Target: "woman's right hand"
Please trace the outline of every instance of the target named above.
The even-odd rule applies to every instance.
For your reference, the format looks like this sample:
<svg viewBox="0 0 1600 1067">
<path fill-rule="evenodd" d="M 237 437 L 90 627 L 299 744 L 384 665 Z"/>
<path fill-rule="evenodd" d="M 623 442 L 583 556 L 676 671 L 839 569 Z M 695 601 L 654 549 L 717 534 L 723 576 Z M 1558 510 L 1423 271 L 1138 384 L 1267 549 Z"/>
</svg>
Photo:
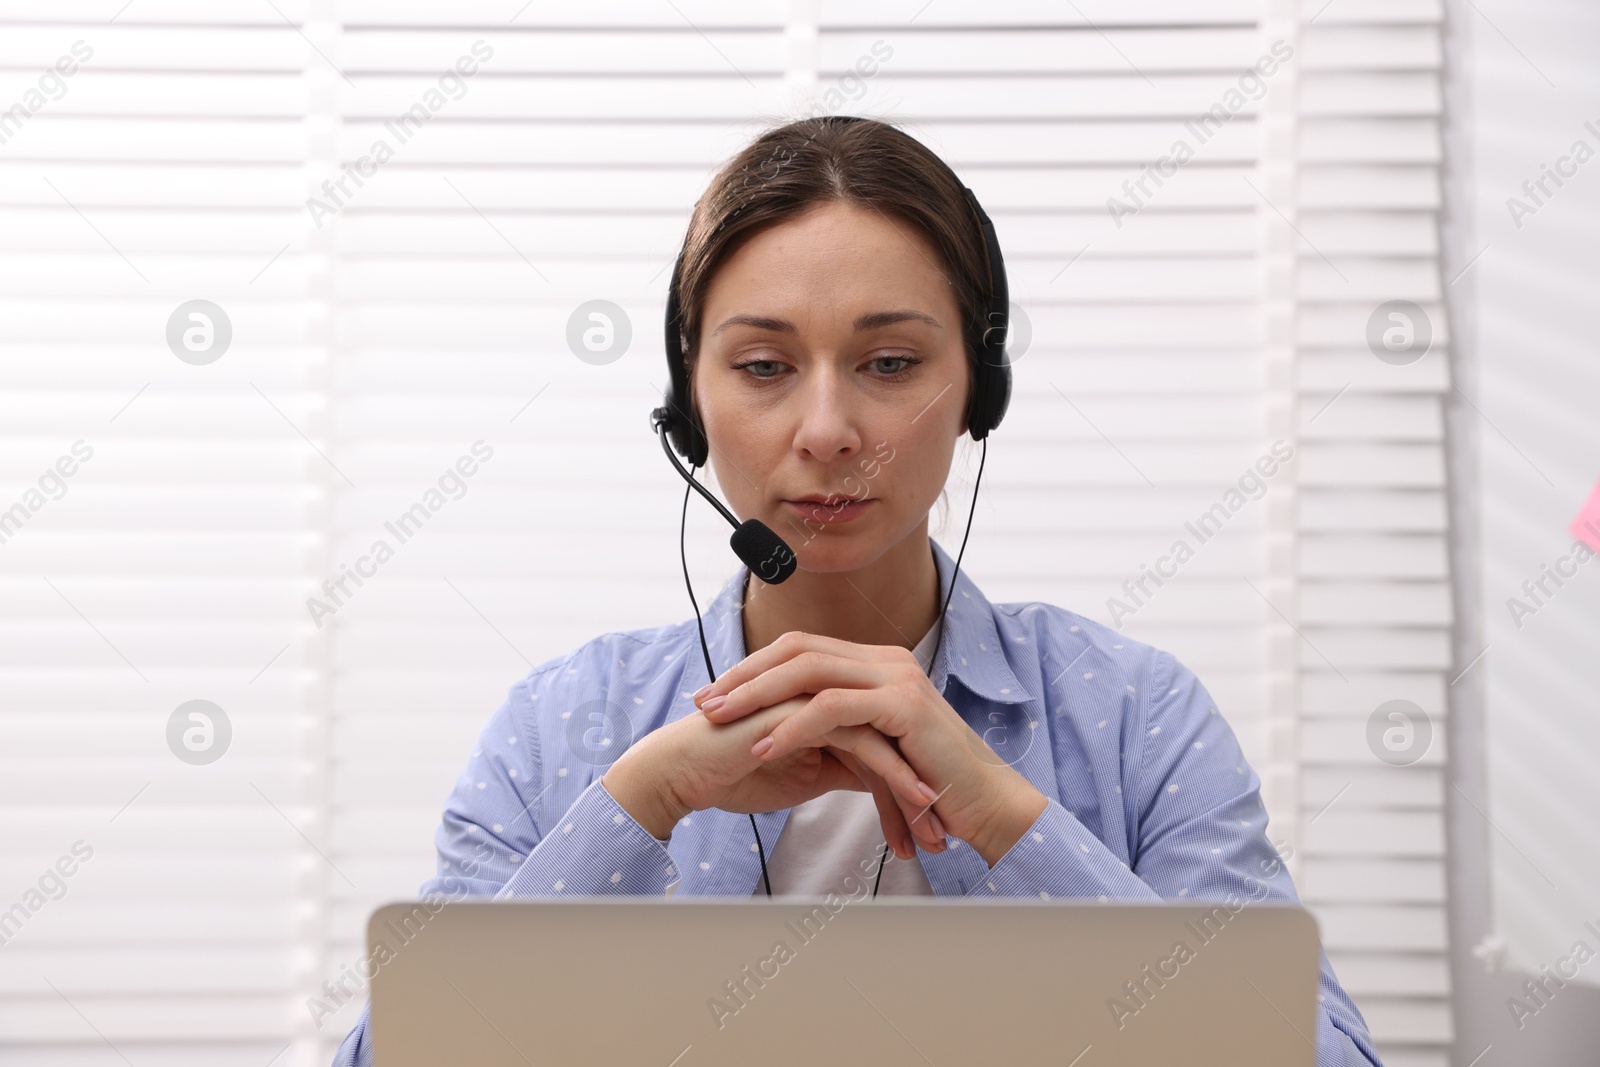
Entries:
<svg viewBox="0 0 1600 1067">
<path fill-rule="evenodd" d="M 852 726 L 831 731 L 818 746 L 799 749 L 776 761 L 764 761 L 750 754 L 750 747 L 780 721 L 804 708 L 812 697 L 802 695 L 727 724 L 713 723 L 697 710 L 642 737 L 628 748 L 603 776 L 603 784 L 620 806 L 659 839 L 666 839 L 682 816 L 711 807 L 739 813 L 759 813 L 787 808 L 838 789 L 872 792 L 887 842 L 901 859 L 911 859 L 917 844 L 930 853 L 946 848 L 945 833 L 930 806 L 933 797 L 889 740 L 871 726 Z"/>
</svg>

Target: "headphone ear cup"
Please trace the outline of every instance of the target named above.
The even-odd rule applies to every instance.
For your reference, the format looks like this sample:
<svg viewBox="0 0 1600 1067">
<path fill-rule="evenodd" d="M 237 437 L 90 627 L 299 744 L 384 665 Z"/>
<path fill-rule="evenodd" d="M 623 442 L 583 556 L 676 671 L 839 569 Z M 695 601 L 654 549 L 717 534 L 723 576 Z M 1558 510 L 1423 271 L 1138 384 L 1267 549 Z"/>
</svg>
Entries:
<svg viewBox="0 0 1600 1067">
<path fill-rule="evenodd" d="M 985 371 L 984 356 L 980 355 L 974 366 L 972 393 L 969 398 L 965 414 L 967 431 L 974 441 L 981 440 L 987 433 L 990 427 L 985 416 L 987 405 L 986 394 L 989 388 L 989 379 Z"/>
<path fill-rule="evenodd" d="M 988 349 L 976 368 L 974 389 L 967 413 L 968 431 L 973 440 L 982 440 L 998 425 L 1008 406 L 1011 384 L 1009 365 L 992 363 L 996 359 L 1004 360 L 1003 348 L 997 355 L 993 349 Z"/>
<path fill-rule="evenodd" d="M 693 467 L 704 467 L 708 461 L 709 444 L 691 404 L 687 408 L 691 416 L 688 421 L 687 430 L 685 435 L 687 448 L 681 452 L 687 456 Z"/>
<path fill-rule="evenodd" d="M 977 361 L 973 402 L 969 410 L 969 432 L 974 440 L 981 440 L 999 424 L 1008 406 L 1011 388 L 1011 371 L 1005 345 L 1009 328 L 1009 291 L 1003 258 L 993 224 L 970 188 L 963 186 L 963 190 L 979 222 L 989 262 L 992 303 L 986 316 L 987 325 L 976 351 Z"/>
<path fill-rule="evenodd" d="M 664 395 L 664 403 L 666 414 L 666 426 L 668 439 L 677 453 L 693 466 L 698 467 L 704 466 L 708 455 L 708 443 L 693 413 L 692 408 L 681 401 L 673 385 L 669 384 Z"/>
<path fill-rule="evenodd" d="M 994 368 L 992 376 L 993 384 L 988 396 L 987 428 L 992 429 L 1000 423 L 1008 407 L 1012 383 L 1009 362 L 1002 362 L 1001 366 Z M 998 356 L 1003 361 L 1007 360 L 1003 347 Z"/>
<path fill-rule="evenodd" d="M 708 444 L 693 412 L 679 326 L 681 312 L 677 296 L 682 256 L 675 263 L 670 277 L 665 312 L 664 335 L 664 349 L 668 365 L 669 381 L 664 394 L 668 440 L 680 456 L 697 468 L 704 465 L 708 455 Z"/>
</svg>

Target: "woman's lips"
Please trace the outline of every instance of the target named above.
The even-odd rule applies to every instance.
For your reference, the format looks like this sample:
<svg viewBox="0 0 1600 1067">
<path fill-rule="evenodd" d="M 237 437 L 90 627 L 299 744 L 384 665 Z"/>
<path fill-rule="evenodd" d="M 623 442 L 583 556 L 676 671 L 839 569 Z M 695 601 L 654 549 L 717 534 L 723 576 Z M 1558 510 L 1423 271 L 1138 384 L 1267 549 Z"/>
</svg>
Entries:
<svg viewBox="0 0 1600 1067">
<path fill-rule="evenodd" d="M 852 521 L 868 511 L 876 502 L 876 497 L 858 501 L 848 497 L 828 503 L 813 501 L 783 501 L 796 516 L 804 520 L 825 524 L 838 524 Z"/>
</svg>

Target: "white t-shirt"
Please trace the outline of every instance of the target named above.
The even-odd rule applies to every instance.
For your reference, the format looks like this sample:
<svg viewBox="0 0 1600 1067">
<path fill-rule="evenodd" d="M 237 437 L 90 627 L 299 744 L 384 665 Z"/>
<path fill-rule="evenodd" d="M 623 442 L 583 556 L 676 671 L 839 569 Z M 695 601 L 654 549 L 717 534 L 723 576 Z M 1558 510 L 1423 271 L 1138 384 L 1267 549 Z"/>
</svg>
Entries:
<svg viewBox="0 0 1600 1067">
<path fill-rule="evenodd" d="M 884 840 L 876 804 L 870 792 L 837 790 L 794 806 L 776 843 L 762 842 L 767 849 L 767 869 L 773 895 L 802 895 L 822 897 L 833 891 L 845 896 L 861 893 L 860 885 L 872 886 L 877 874 L 877 858 Z M 878 896 L 935 895 L 918 859 L 903 861 L 890 852 L 884 865 Z M 932 655 L 938 628 L 937 621 L 913 650 L 926 669 Z M 766 885 L 758 878 L 753 895 L 766 895 Z M 862 875 L 865 860 L 870 874 Z"/>
</svg>

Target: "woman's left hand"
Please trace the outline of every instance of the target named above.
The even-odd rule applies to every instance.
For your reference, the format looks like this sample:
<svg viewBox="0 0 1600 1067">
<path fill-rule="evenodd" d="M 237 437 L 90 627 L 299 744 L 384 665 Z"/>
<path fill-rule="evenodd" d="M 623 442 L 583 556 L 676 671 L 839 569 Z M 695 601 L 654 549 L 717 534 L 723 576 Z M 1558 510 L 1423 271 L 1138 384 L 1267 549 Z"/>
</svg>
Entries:
<svg viewBox="0 0 1600 1067">
<path fill-rule="evenodd" d="M 752 753 L 765 760 L 777 759 L 843 726 L 870 725 L 896 744 L 903 758 L 940 797 L 932 806 L 947 833 L 969 843 L 992 867 L 1036 820 L 1049 802 L 1026 778 L 1005 763 L 940 695 L 912 653 L 903 647 L 864 645 L 797 631 L 787 633 L 734 666 L 693 698 L 709 721 L 723 724 L 797 696 L 814 695 L 803 710 L 783 720 L 752 748 Z"/>
</svg>

